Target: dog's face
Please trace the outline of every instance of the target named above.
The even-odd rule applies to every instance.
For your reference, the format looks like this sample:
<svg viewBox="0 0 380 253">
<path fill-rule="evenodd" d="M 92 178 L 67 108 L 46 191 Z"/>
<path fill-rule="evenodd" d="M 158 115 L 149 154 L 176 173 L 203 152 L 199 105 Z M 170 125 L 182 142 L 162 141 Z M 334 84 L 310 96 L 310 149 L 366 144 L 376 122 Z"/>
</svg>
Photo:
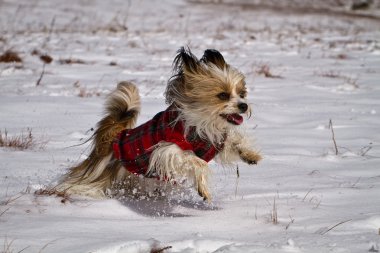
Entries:
<svg viewBox="0 0 380 253">
<path fill-rule="evenodd" d="M 189 50 L 181 48 L 174 62 L 176 74 L 170 79 L 166 93 L 166 99 L 169 104 L 174 103 L 183 109 L 183 113 L 187 114 L 186 120 L 191 120 L 193 124 L 205 128 L 209 127 L 214 128 L 219 131 L 241 124 L 243 120 L 242 114 L 250 115 L 251 110 L 246 100 L 247 94 L 244 75 L 240 72 L 226 63 L 222 55 L 217 50 L 206 50 L 202 58 L 199 61 Z"/>
</svg>

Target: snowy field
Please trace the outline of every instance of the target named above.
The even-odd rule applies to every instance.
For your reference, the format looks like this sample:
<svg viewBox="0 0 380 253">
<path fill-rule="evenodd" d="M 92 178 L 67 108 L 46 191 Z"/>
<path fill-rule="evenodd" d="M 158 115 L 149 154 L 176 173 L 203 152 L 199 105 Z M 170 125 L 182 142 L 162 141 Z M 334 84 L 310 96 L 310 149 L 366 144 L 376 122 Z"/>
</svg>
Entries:
<svg viewBox="0 0 380 253">
<path fill-rule="evenodd" d="M 24 150 L 0 146 L 0 252 L 108 253 L 161 252 L 167 253 L 246 252 L 380 252 L 380 19 L 370 11 L 312 12 L 285 10 L 257 5 L 204 3 L 168 0 L 164 1 L 91 0 L 0 0 L 0 55 L 11 49 L 23 62 L 0 62 L 0 130 L 3 138 L 6 130 L 9 138 L 32 133 L 32 147 Z M 176 50 L 187 44 L 198 57 L 208 48 L 215 48 L 221 51 L 228 62 L 246 74 L 250 100 L 253 107 L 253 117 L 244 124 L 265 159 L 257 166 L 239 165 L 240 178 L 236 178 L 236 169 L 225 169 L 211 162 L 213 172 L 211 188 L 214 197 L 211 204 L 204 203 L 191 188 L 164 191 L 165 196 L 124 196 L 117 199 L 95 200 L 73 196 L 68 199 L 50 196 L 35 196 L 35 191 L 54 182 L 87 154 L 89 144 L 81 145 L 92 134 L 91 130 L 100 118 L 105 97 L 121 79 L 132 81 L 138 85 L 142 98 L 143 108 L 139 123 L 143 123 L 165 107 L 163 94 Z"/>
</svg>

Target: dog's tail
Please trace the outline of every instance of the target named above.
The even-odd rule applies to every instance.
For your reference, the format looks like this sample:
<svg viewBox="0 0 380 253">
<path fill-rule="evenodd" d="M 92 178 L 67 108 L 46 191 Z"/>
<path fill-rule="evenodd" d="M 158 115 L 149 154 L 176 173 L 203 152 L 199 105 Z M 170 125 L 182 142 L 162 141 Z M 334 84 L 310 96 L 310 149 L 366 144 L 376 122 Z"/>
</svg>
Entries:
<svg viewBox="0 0 380 253">
<path fill-rule="evenodd" d="M 91 152 L 87 159 L 86 159 L 76 166 L 72 167 L 59 185 L 55 187 L 54 191 L 70 194 L 77 194 L 100 198 L 105 196 L 105 191 L 110 188 L 112 183 L 118 176 L 121 171 L 121 165 L 119 161 L 113 159 L 112 143 L 115 138 L 122 130 L 134 128 L 140 109 L 140 99 L 137 87 L 133 84 L 129 82 L 120 82 L 115 90 L 107 98 L 105 106 L 105 115 L 103 119 L 98 122 L 96 130 L 91 138 L 93 142 Z"/>
</svg>

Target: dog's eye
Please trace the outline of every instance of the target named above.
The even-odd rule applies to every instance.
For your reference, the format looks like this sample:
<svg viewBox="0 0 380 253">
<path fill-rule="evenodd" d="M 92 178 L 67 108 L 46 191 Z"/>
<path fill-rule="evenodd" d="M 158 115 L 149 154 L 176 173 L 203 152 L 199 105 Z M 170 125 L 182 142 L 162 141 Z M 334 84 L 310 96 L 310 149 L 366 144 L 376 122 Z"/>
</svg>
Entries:
<svg viewBox="0 0 380 253">
<path fill-rule="evenodd" d="M 231 95 L 225 92 L 222 92 L 218 94 L 217 97 L 221 100 L 229 100 L 230 96 Z"/>
<path fill-rule="evenodd" d="M 240 92 L 239 96 L 241 97 L 239 98 L 245 98 L 246 94 L 246 92 Z"/>
</svg>

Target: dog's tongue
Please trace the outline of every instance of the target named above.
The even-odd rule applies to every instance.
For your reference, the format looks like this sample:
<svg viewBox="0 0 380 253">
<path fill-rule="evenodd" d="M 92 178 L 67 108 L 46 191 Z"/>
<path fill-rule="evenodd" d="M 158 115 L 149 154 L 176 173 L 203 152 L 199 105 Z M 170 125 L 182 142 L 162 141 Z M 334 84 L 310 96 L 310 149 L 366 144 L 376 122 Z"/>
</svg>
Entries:
<svg viewBox="0 0 380 253">
<path fill-rule="evenodd" d="M 228 114 L 226 118 L 228 122 L 233 124 L 238 125 L 242 124 L 243 120 L 243 117 L 240 115 L 236 113 L 232 114 Z"/>
</svg>

